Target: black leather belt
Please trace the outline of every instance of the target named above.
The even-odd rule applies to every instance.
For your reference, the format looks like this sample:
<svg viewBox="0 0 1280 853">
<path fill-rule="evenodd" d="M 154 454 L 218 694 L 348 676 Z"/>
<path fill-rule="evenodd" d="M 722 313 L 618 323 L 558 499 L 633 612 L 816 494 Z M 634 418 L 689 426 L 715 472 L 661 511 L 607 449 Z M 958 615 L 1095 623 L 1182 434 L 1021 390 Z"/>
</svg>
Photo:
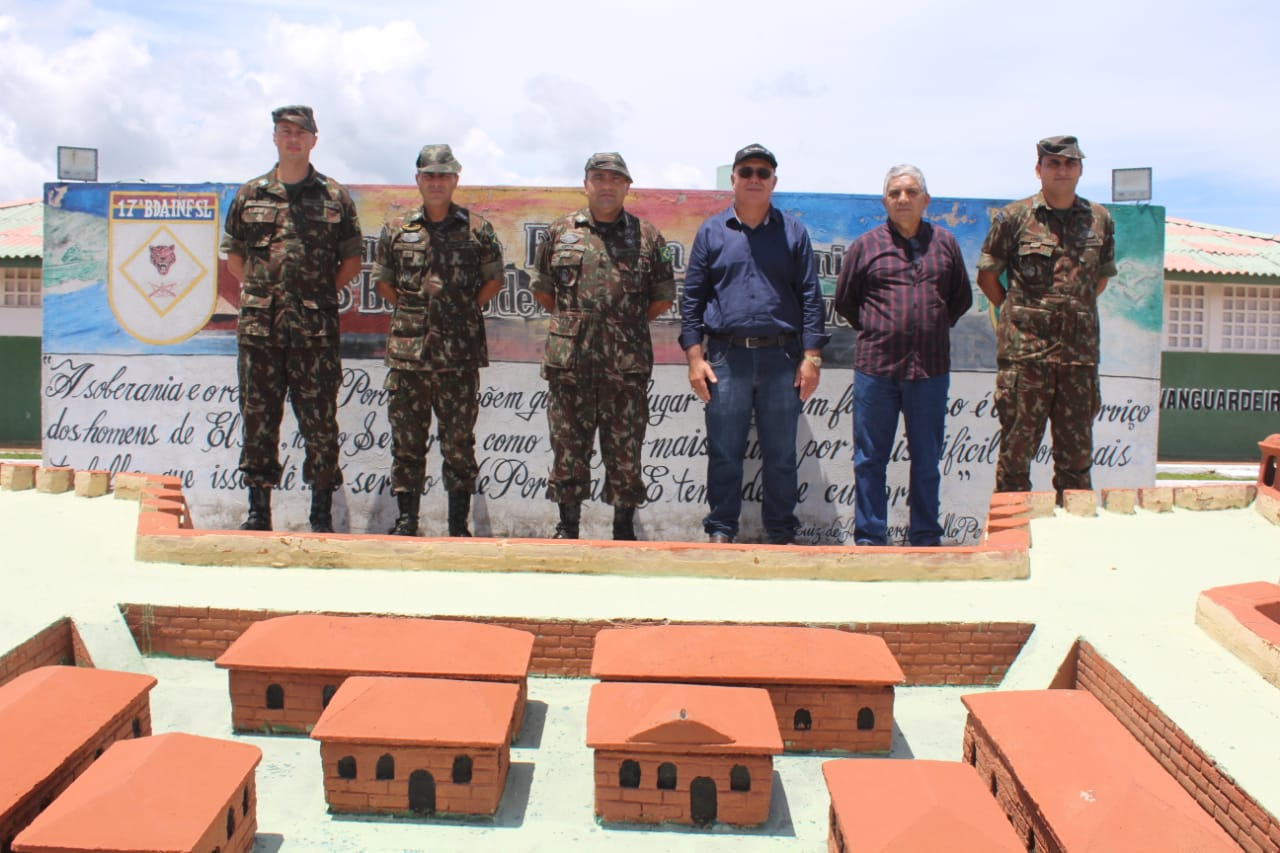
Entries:
<svg viewBox="0 0 1280 853">
<path fill-rule="evenodd" d="M 752 349 L 777 347 L 785 345 L 797 336 L 793 333 L 785 333 L 777 336 L 757 337 L 741 337 L 717 333 L 707 333 L 708 337 L 717 341 L 728 342 L 731 346 Z"/>
</svg>

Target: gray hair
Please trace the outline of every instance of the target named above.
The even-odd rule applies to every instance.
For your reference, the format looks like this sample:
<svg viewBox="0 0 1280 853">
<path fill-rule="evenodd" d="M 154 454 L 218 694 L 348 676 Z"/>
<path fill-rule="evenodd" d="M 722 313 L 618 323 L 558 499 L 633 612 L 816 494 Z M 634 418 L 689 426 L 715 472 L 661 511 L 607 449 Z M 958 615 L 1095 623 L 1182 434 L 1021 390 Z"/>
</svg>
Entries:
<svg viewBox="0 0 1280 853">
<path fill-rule="evenodd" d="M 925 177 L 918 167 L 908 164 L 901 164 L 893 166 L 889 169 L 884 180 L 884 186 L 882 191 L 882 195 L 887 194 L 888 188 L 891 181 L 898 177 L 905 176 L 912 177 L 917 183 L 921 191 L 927 195 L 928 191 Z"/>
</svg>

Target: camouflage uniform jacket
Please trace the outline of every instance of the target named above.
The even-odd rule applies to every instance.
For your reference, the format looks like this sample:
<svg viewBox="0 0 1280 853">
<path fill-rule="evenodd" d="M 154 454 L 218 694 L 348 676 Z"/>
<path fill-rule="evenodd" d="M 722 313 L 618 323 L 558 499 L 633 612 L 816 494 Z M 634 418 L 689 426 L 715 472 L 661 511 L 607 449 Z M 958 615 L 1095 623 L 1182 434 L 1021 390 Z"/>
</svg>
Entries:
<svg viewBox="0 0 1280 853">
<path fill-rule="evenodd" d="M 343 185 L 311 169 L 291 201 L 284 184 L 278 180 L 275 169 L 240 186 L 228 209 L 221 250 L 244 258 L 244 277 L 241 285 L 238 335 L 277 345 L 302 344 L 309 338 L 334 338 L 339 334 L 335 275 L 343 260 L 361 254 L 363 240 L 354 203 Z"/>
<path fill-rule="evenodd" d="M 543 379 L 557 372 L 564 378 L 574 373 L 607 371 L 622 375 L 651 373 L 653 358 L 648 313 L 651 302 L 674 301 L 675 289 L 670 250 L 657 227 L 625 211 L 613 223 L 598 224 L 586 208 L 552 223 L 546 241 L 539 245 L 535 262 L 534 291 L 554 296 L 556 308 L 550 319 L 542 369 Z"/>
<path fill-rule="evenodd" d="M 490 223 L 481 216 L 453 204 L 442 223 L 429 223 L 421 206 L 398 223 L 389 222 L 383 226 L 376 248 L 372 280 L 389 283 L 396 289 L 398 301 L 391 319 L 386 349 L 386 365 L 393 369 L 432 371 L 480 367 L 488 365 L 485 323 L 477 297 L 482 285 L 501 276 L 503 267 L 502 248 Z"/>
<path fill-rule="evenodd" d="M 977 265 L 980 271 L 1007 272 L 1007 298 L 1001 309 L 997 327 L 997 353 L 1000 360 L 1012 362 L 1032 360 L 1063 365 L 1097 365 L 1099 358 L 1099 328 L 1096 285 L 1099 279 L 1116 275 L 1114 223 L 1107 209 L 1078 196 L 1062 221 L 1046 204 L 1041 192 L 1033 196 L 1004 206 L 994 217 Z"/>
</svg>

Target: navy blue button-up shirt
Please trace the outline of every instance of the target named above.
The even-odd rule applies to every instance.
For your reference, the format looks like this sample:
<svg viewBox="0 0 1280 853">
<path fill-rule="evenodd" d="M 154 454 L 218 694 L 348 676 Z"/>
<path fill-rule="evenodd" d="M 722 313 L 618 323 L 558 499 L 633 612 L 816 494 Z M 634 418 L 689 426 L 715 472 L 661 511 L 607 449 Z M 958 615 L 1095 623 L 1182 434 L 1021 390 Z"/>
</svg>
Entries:
<svg viewBox="0 0 1280 853">
<path fill-rule="evenodd" d="M 690 253 L 681 301 L 682 326 L 679 341 L 684 350 L 703 341 L 704 334 L 711 333 L 748 337 L 767 337 L 790 333 L 797 335 L 804 349 L 821 349 L 827 342 L 822 294 L 816 273 L 809 236 L 800 221 L 771 206 L 765 221 L 751 229 L 739 221 L 732 206 L 708 218 L 699 228 Z"/>
</svg>

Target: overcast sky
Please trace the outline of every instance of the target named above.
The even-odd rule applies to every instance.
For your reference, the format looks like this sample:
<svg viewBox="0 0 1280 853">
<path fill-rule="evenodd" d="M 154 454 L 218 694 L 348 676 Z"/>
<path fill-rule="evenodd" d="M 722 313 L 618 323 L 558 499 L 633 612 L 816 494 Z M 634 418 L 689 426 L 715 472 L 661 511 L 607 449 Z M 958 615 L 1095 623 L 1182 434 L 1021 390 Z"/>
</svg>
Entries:
<svg viewBox="0 0 1280 853">
<path fill-rule="evenodd" d="M 776 3 L 675 0 L 522 3 L 493 0 L 319 2 L 315 0 L 0 0 L 0 201 L 34 197 L 55 174 L 56 145 L 97 147 L 102 181 L 240 182 L 271 167 L 270 109 L 285 103 L 313 104 L 320 132 L 313 163 L 343 183 L 410 183 L 417 149 L 425 142 L 450 142 L 464 167 L 464 183 L 579 186 L 586 156 L 596 150 L 621 150 L 639 187 L 713 188 L 716 168 L 747 142 L 761 142 L 779 156 L 779 191 L 878 193 L 887 167 L 905 161 L 922 167 L 934 196 L 1014 198 L 1036 190 L 1034 141 L 1049 134 L 1076 133 L 1087 156 L 1081 194 L 1109 202 L 1112 168 L 1152 166 L 1155 202 L 1171 216 L 1270 233 L 1280 232 L 1279 4 L 1217 0 L 1030 2 L 803 0 Z"/>
</svg>

